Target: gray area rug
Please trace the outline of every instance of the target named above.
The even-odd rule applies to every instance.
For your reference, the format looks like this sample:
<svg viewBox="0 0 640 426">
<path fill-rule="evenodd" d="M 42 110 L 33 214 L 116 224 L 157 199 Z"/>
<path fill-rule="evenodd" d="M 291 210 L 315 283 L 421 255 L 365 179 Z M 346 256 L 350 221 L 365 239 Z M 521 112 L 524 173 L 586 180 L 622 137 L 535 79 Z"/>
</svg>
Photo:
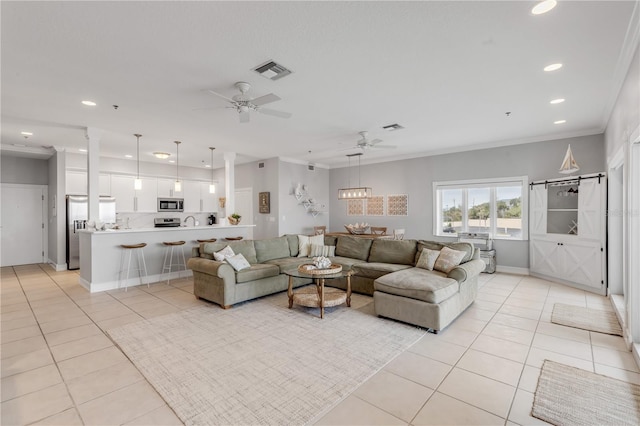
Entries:
<svg viewBox="0 0 640 426">
<path fill-rule="evenodd" d="M 553 323 L 559 324 L 576 328 L 608 334 L 622 336 L 622 330 L 615 313 L 610 311 L 605 311 L 577 306 L 558 303 L 555 303 L 552 314 L 551 321 Z"/>
<path fill-rule="evenodd" d="M 257 424 L 306 424 L 327 411 L 386 364 L 426 334 L 423 329 L 374 317 L 372 298 L 353 294 L 351 309 L 343 305 L 325 310 L 325 318 L 320 320 L 318 309 L 297 307 L 288 310 L 287 295 L 282 293 L 224 310 L 216 305 L 204 306 L 123 326 L 107 332 L 134 363 L 186 425 L 230 424 L 234 425 Z"/>
<path fill-rule="evenodd" d="M 640 386 L 551 361 L 545 359 L 539 379 L 533 403 L 532 416 L 556 425 L 594 426 L 611 425 L 640 425 Z"/>
</svg>

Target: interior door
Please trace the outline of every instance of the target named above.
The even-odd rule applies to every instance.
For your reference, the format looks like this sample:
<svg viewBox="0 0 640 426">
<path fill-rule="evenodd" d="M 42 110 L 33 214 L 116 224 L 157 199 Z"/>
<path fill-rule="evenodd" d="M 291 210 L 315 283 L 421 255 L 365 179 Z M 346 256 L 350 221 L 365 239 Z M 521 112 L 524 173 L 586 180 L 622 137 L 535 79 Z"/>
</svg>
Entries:
<svg viewBox="0 0 640 426">
<path fill-rule="evenodd" d="M 581 182 L 579 188 L 578 211 L 578 234 L 580 238 L 584 238 L 598 240 L 602 239 L 602 227 L 604 192 L 606 185 L 605 181 L 600 182 L 599 179 L 589 179 Z"/>
<path fill-rule="evenodd" d="M 530 192 L 530 215 L 529 220 L 530 226 L 529 230 L 531 235 L 545 235 L 547 232 L 547 190 L 544 185 L 534 185 Z"/>
<path fill-rule="evenodd" d="M 241 215 L 241 223 L 246 224 L 254 224 L 253 201 L 253 192 L 252 188 L 245 188 L 243 189 L 236 189 L 235 194 L 235 212 Z M 229 216 L 234 212 L 229 212 L 228 215 Z"/>
<path fill-rule="evenodd" d="M 47 187 L 39 185 L 16 185 L 2 184 L 2 200 L 0 212 L 1 250 L 1 266 L 9 266 L 40 263 L 46 261 L 44 257 L 46 216 L 46 203 Z"/>
<path fill-rule="evenodd" d="M 530 267 L 532 271 L 547 275 L 561 277 L 564 273 L 562 252 L 559 243 L 555 241 L 542 239 L 531 239 L 530 252 Z"/>
</svg>

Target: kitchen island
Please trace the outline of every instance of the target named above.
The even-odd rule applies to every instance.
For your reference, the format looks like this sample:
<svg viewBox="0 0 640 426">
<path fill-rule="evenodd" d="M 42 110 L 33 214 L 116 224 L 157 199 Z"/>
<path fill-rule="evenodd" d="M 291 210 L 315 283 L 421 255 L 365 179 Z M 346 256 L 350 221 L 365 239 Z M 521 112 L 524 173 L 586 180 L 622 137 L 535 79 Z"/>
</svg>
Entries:
<svg viewBox="0 0 640 426">
<path fill-rule="evenodd" d="M 196 240 L 215 238 L 222 241 L 225 237 L 242 237 L 246 239 L 252 239 L 254 225 L 241 225 L 218 225 L 185 227 L 123 229 L 117 230 L 95 231 L 84 230 L 80 232 L 80 284 L 91 292 L 99 292 L 118 288 L 118 278 L 122 252 L 121 244 L 133 244 L 144 243 L 148 245 L 143 249 L 146 263 L 148 276 L 143 280 L 144 284 L 165 280 L 169 277 L 174 278 L 190 276 L 192 271 L 174 271 L 169 274 L 162 274 L 163 263 L 165 254 L 165 247 L 162 243 L 166 241 L 185 241 L 183 247 L 186 260 L 191 256 L 191 248 L 199 244 Z M 133 271 L 128 281 L 128 286 L 140 285 L 140 281 L 137 275 L 137 271 Z M 131 261 L 131 266 L 137 265 L 135 253 Z M 121 287 L 125 285 L 123 280 Z"/>
</svg>

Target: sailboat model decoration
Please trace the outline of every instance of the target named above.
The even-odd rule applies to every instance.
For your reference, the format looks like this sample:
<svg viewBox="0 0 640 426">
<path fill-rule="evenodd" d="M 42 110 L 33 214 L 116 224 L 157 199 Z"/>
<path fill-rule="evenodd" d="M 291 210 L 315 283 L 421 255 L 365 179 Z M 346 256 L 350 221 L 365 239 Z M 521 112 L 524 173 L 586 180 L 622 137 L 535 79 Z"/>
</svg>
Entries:
<svg viewBox="0 0 640 426">
<path fill-rule="evenodd" d="M 580 168 L 574 158 L 571 149 L 570 145 L 569 145 L 563 161 L 558 173 L 566 174 L 570 174 L 578 171 Z"/>
</svg>

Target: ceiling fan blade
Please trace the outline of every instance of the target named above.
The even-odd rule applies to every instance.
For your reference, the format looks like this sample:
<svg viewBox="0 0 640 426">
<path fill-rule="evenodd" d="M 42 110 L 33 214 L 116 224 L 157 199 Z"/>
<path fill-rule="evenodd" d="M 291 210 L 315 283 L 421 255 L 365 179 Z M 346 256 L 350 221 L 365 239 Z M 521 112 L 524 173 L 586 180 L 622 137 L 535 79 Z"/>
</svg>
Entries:
<svg viewBox="0 0 640 426">
<path fill-rule="evenodd" d="M 244 112 L 240 112 L 239 115 L 240 123 L 246 123 L 250 121 L 250 116 L 249 112 L 245 111 Z"/>
<path fill-rule="evenodd" d="M 398 147 L 394 145 L 393 145 L 371 145 L 372 148 L 377 149 L 394 149 Z"/>
<path fill-rule="evenodd" d="M 268 115 L 270 115 L 282 118 L 289 118 L 293 115 L 291 113 L 269 109 L 262 108 L 258 108 L 257 111 L 258 112 Z"/>
<path fill-rule="evenodd" d="M 282 99 L 276 95 L 272 93 L 251 100 L 250 102 L 255 105 L 258 106 L 264 105 L 270 103 L 280 100 Z"/>
<path fill-rule="evenodd" d="M 214 95 L 233 103 L 234 102 L 232 99 L 225 96 L 214 91 L 210 89 L 208 89 L 207 92 Z"/>
<path fill-rule="evenodd" d="M 375 139 L 371 141 L 370 140 L 369 145 L 373 146 L 378 144 L 384 141 L 380 139 Z"/>
</svg>

